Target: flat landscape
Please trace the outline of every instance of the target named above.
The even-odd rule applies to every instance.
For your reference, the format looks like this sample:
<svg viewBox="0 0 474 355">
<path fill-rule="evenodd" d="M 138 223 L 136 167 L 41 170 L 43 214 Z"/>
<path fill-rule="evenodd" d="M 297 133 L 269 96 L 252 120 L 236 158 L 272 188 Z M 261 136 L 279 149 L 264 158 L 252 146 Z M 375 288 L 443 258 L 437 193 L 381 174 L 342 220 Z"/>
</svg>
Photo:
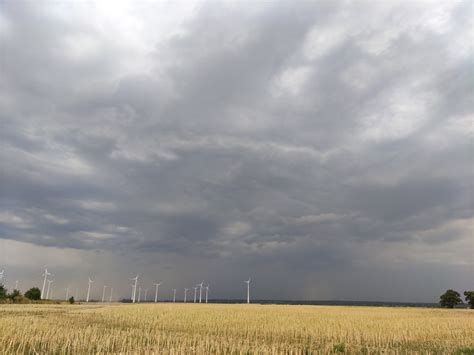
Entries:
<svg viewBox="0 0 474 355">
<path fill-rule="evenodd" d="M 474 349 L 474 312 L 466 309 L 393 308 L 383 307 L 315 306 L 195 304 L 159 303 L 132 305 L 128 304 L 56 305 L 0 305 L 0 348 L 2 353 L 70 353 L 199 353 L 233 354 L 248 353 L 367 353 L 472 353 Z"/>
</svg>

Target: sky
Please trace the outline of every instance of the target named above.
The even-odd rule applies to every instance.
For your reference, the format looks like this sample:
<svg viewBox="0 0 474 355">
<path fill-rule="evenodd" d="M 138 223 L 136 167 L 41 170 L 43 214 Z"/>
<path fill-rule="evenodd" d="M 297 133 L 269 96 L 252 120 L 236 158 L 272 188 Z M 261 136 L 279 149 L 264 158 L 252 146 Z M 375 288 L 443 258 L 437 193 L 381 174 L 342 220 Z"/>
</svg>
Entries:
<svg viewBox="0 0 474 355">
<path fill-rule="evenodd" d="M 170 298 L 175 287 L 181 300 L 184 290 L 203 280 L 210 284 L 210 298 L 245 298 L 245 280 L 250 277 L 252 299 L 328 300 L 367 300 L 413 302 L 436 302 L 443 291 L 451 287 L 461 292 L 474 287 L 473 139 L 474 135 L 473 5 L 471 1 L 137 1 L 0 1 L 0 270 L 5 269 L 5 283 L 10 289 L 17 279 L 21 290 L 42 285 L 42 269 L 51 270 L 55 297 L 63 297 L 67 286 L 84 298 L 89 277 L 93 278 L 92 297 L 101 298 L 103 284 L 114 288 L 114 298 L 131 297 L 130 278 L 140 273 L 140 287 L 152 290 L 154 282 L 163 281 L 159 297 Z"/>
</svg>

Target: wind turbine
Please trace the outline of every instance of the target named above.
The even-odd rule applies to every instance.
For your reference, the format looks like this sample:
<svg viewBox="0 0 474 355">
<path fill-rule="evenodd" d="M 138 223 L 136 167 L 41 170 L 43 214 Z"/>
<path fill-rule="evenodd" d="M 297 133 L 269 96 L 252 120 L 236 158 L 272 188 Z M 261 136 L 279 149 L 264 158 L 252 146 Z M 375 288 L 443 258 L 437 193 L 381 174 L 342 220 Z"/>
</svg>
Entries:
<svg viewBox="0 0 474 355">
<path fill-rule="evenodd" d="M 136 277 L 131 279 L 133 281 L 135 281 L 133 286 L 131 287 L 133 287 L 132 294 L 132 302 L 135 303 L 136 301 L 136 296 L 137 284 L 139 276 L 138 273 Z"/>
<path fill-rule="evenodd" d="M 89 299 L 91 286 L 94 281 L 89 278 L 88 281 L 88 290 L 86 300 L 86 302 L 89 302 Z"/>
<path fill-rule="evenodd" d="M 48 284 L 47 290 L 46 299 L 49 299 L 49 295 L 51 284 L 54 280 L 47 280 Z"/>
<path fill-rule="evenodd" d="M 144 300 L 146 304 L 147 301 L 147 295 L 148 289 L 145 289 L 145 293 Z"/>
<path fill-rule="evenodd" d="M 111 288 L 110 291 L 109 303 L 113 302 L 112 301 L 113 288 Z"/>
<path fill-rule="evenodd" d="M 247 304 L 251 303 L 250 302 L 250 291 L 249 293 L 250 287 L 250 282 L 251 280 L 250 277 L 248 281 L 244 281 L 244 283 L 247 283 Z"/>
<path fill-rule="evenodd" d="M 201 303 L 202 299 L 202 293 L 203 285 L 204 281 L 203 281 L 199 284 L 196 285 L 200 287 L 199 296 L 199 303 Z"/>
<path fill-rule="evenodd" d="M 161 282 L 159 283 L 155 283 L 156 288 L 155 297 L 155 303 L 157 303 L 158 295 L 158 289 L 161 284 Z"/>
<path fill-rule="evenodd" d="M 66 296 L 65 300 L 67 301 L 68 300 L 69 292 L 69 285 L 66 289 Z"/>
<path fill-rule="evenodd" d="M 184 303 L 186 303 L 187 299 L 187 292 L 189 289 L 188 288 L 184 288 L 184 292 L 185 290 L 184 295 Z"/>
<path fill-rule="evenodd" d="M 208 298 L 209 284 L 205 287 L 206 292 L 205 295 L 205 302 L 207 305 L 208 301 Z"/>
<path fill-rule="evenodd" d="M 102 303 L 104 303 L 105 295 L 105 291 L 107 286 L 105 285 L 103 285 L 103 290 L 102 299 Z"/>
<path fill-rule="evenodd" d="M 141 296 L 141 289 L 142 291 L 141 287 L 139 287 L 138 300 L 138 304 L 140 302 Z"/>
<path fill-rule="evenodd" d="M 41 275 L 44 276 L 43 287 L 42 286 L 41 298 L 44 299 L 45 299 L 44 295 L 45 287 L 47 279 L 47 276 L 52 274 L 47 271 L 47 268 L 45 268 L 45 270 L 43 274 Z M 3 275 L 4 271 L 1 272 L 1 273 L 3 279 Z"/>
<path fill-rule="evenodd" d="M 197 288 L 198 287 L 194 287 L 194 303 L 196 303 Z"/>
<path fill-rule="evenodd" d="M 173 302 L 177 301 L 176 300 L 176 289 L 173 289 Z"/>
</svg>

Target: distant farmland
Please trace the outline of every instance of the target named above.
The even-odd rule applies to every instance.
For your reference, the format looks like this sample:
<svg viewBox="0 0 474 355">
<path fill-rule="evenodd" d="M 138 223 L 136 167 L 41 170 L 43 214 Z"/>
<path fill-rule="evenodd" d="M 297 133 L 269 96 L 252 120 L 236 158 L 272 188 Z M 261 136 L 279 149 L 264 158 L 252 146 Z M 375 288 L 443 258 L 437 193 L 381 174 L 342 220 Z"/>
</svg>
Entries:
<svg viewBox="0 0 474 355">
<path fill-rule="evenodd" d="M 5 353 L 147 353 L 236 353 L 381 353 L 471 353 L 474 349 L 474 311 L 463 309 L 387 308 L 381 307 L 313 306 L 194 304 L 164 304 L 70 305 L 0 305 L 0 349 Z"/>
</svg>

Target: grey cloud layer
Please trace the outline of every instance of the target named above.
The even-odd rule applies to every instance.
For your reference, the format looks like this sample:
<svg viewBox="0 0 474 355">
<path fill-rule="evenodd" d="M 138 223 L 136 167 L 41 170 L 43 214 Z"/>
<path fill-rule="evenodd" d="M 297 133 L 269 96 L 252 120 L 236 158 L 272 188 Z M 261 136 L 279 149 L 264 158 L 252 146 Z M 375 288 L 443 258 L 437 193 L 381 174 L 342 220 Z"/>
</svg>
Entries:
<svg viewBox="0 0 474 355">
<path fill-rule="evenodd" d="M 427 265 L 446 268 L 447 281 L 460 264 L 467 271 L 473 268 L 472 139 L 473 98 L 472 61 L 470 2 L 435 3 L 381 2 L 275 2 L 254 6 L 244 2 L 224 5 L 216 2 L 198 3 L 192 16 L 154 41 L 147 37 L 141 47 L 98 21 L 95 7 L 86 7 L 69 22 L 59 6 L 3 1 L 0 16 L 1 62 L 0 99 L 0 238 L 46 246 L 122 253 L 125 249 L 135 255 L 164 255 L 184 262 L 183 271 L 200 278 L 193 266 L 210 259 L 226 274 L 242 262 L 257 275 L 268 276 L 273 268 L 293 280 L 291 284 L 303 290 L 294 297 L 319 297 L 311 287 L 314 275 L 335 279 L 327 294 L 334 297 L 345 288 L 333 273 L 350 269 L 359 278 L 369 269 L 380 267 L 378 281 L 400 271 L 401 264 L 425 274 Z M 163 15 L 150 4 L 133 13 L 144 32 L 152 34 Z M 429 297 L 420 289 L 419 298 Z"/>
</svg>

